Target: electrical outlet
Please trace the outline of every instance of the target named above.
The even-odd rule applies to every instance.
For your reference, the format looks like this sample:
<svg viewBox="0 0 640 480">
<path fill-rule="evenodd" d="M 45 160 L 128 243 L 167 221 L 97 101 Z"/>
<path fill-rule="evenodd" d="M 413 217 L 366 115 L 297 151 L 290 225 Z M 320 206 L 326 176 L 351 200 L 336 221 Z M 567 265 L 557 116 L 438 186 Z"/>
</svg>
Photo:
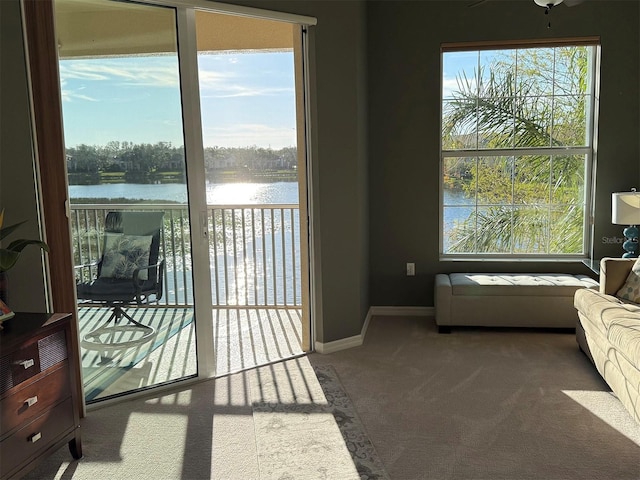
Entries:
<svg viewBox="0 0 640 480">
<path fill-rule="evenodd" d="M 409 276 L 415 276 L 415 263 L 407 263 L 406 266 L 406 275 Z"/>
</svg>

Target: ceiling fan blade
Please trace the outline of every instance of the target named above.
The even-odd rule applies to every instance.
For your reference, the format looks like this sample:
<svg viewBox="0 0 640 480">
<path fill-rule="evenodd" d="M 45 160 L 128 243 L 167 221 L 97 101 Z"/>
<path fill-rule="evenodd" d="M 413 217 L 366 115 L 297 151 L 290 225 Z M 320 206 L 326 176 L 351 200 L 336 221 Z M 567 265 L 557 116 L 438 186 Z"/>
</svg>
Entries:
<svg viewBox="0 0 640 480">
<path fill-rule="evenodd" d="M 467 6 L 471 8 L 476 7 L 490 0 L 476 0 Z"/>
</svg>

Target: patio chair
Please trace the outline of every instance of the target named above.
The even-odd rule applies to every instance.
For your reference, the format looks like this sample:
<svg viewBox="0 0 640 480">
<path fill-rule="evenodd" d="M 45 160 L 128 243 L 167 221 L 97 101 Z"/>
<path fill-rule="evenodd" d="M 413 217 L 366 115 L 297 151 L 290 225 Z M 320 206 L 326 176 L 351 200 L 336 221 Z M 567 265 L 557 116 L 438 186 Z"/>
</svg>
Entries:
<svg viewBox="0 0 640 480">
<path fill-rule="evenodd" d="M 107 325 L 112 322 L 115 326 L 124 317 L 131 325 L 125 328 L 133 327 L 145 330 L 141 338 L 147 338 L 154 333 L 154 329 L 137 321 L 123 309 L 128 305 L 142 305 L 159 301 L 163 293 L 164 259 L 160 259 L 160 239 L 164 212 L 112 211 L 106 214 L 102 256 L 97 263 L 97 278 L 90 281 L 77 284 L 77 299 L 106 305 L 112 309 L 112 313 L 105 323 L 85 336 L 84 341 L 96 343 L 105 343 L 98 337 L 108 332 Z M 82 265 L 75 268 L 82 268 L 90 265 Z"/>
</svg>

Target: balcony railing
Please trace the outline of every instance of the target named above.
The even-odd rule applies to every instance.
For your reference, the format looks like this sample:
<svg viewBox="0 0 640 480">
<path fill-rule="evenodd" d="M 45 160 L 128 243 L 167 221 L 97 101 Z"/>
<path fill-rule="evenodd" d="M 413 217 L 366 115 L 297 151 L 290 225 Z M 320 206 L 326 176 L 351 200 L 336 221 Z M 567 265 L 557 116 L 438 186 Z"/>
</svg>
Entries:
<svg viewBox="0 0 640 480">
<path fill-rule="evenodd" d="M 252 205 L 209 205 L 207 211 L 213 307 L 301 307 L 299 215 L 298 206 L 293 204 Z M 190 221 L 186 204 L 72 204 L 71 209 L 71 221 L 75 266 L 86 265 L 97 262 L 101 258 L 105 216 L 109 210 L 164 211 L 164 227 L 161 237 L 161 253 L 165 261 L 164 293 L 158 305 L 175 306 L 193 305 L 193 290 L 190 233 Z M 94 267 L 76 268 L 77 281 L 86 282 L 96 277 L 98 268 Z"/>
</svg>

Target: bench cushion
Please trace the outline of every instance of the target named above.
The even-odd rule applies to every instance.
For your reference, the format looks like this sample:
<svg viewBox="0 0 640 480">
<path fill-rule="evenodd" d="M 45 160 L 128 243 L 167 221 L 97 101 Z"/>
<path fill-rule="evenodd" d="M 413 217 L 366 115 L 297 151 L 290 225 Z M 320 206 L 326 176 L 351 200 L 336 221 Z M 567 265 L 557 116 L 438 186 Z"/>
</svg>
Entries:
<svg viewBox="0 0 640 480">
<path fill-rule="evenodd" d="M 479 296 L 566 296 L 573 297 L 577 288 L 597 288 L 598 282 L 586 276 L 578 276 L 567 274 L 515 274 L 493 273 L 453 273 L 449 275 L 451 283 L 452 295 Z"/>
</svg>

